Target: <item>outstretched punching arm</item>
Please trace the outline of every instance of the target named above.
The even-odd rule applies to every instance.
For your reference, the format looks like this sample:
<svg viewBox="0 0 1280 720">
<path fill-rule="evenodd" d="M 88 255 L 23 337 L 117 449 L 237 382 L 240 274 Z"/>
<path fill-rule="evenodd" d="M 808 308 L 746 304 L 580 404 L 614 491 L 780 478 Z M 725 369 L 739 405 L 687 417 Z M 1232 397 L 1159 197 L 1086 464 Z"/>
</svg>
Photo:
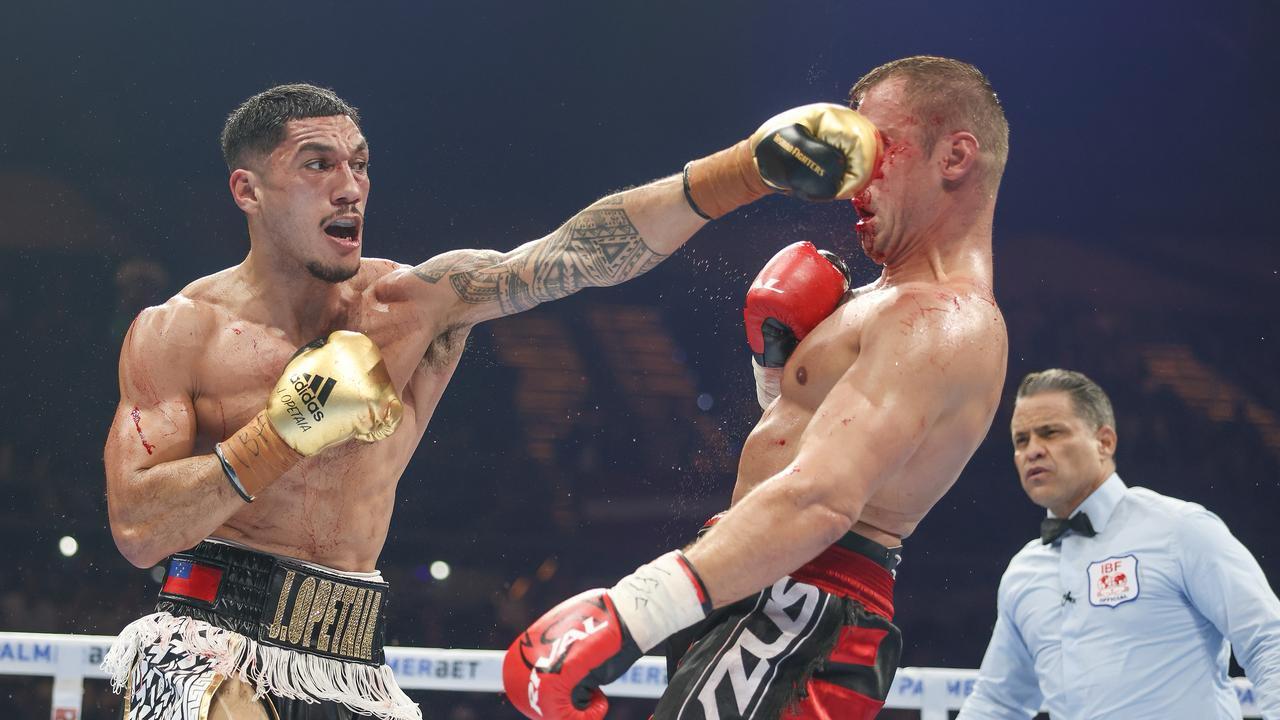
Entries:
<svg viewBox="0 0 1280 720">
<path fill-rule="evenodd" d="M 543 302 L 564 297 L 584 288 L 614 285 L 646 273 L 681 247 L 707 221 L 776 191 L 814 200 L 851 197 L 871 179 L 881 154 L 880 134 L 865 118 L 842 106 L 822 104 L 800 107 L 772 118 L 750 137 L 729 148 L 688 164 L 681 174 L 606 197 L 573 216 L 555 232 L 509 251 L 465 250 L 449 251 L 396 276 L 392 281 L 434 308 L 445 326 L 467 325 L 527 310 Z"/>
<path fill-rule="evenodd" d="M 457 250 L 445 253 L 411 269 L 417 281 L 440 289 L 449 306 L 448 324 L 469 324 L 526 311 L 546 301 L 562 298 L 588 287 L 612 286 L 643 274 L 665 260 L 706 222 L 694 213 L 683 196 L 680 178 L 675 176 L 605 198 L 582 210 L 551 234 L 504 253 L 491 250 Z"/>
</svg>

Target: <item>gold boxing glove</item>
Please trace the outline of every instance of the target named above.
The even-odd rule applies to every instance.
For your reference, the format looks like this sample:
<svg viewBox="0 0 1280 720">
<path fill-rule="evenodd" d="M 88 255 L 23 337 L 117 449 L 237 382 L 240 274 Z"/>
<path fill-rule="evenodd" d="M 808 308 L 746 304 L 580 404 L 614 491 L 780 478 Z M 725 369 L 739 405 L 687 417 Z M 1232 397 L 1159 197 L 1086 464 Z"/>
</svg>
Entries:
<svg viewBox="0 0 1280 720">
<path fill-rule="evenodd" d="M 794 108 L 769 119 L 749 138 L 726 150 L 687 164 L 684 173 L 686 196 L 696 213 L 708 219 L 716 219 L 775 190 L 809 200 L 849 199 L 871 182 L 884 151 L 880 134 L 870 121 L 852 109 L 831 103 L 817 103 Z"/>
<path fill-rule="evenodd" d="M 231 484 L 247 502 L 304 457 L 314 455 L 351 439 L 372 442 L 391 436 L 402 418 L 403 406 L 394 389 L 378 347 L 366 336 L 357 332 L 337 331 L 302 348 L 290 361 L 270 394 L 266 407 L 251 422 L 214 449 Z"/>
</svg>

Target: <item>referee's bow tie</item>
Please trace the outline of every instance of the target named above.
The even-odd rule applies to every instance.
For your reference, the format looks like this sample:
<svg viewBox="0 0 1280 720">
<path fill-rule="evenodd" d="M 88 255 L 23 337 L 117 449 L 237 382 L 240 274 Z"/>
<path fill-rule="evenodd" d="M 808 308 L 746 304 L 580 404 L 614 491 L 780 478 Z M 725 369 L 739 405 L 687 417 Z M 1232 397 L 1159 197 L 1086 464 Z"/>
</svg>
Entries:
<svg viewBox="0 0 1280 720">
<path fill-rule="evenodd" d="M 1088 537 L 1097 535 L 1086 513 L 1080 512 L 1067 519 L 1055 518 L 1045 518 L 1041 524 L 1041 536 L 1042 544 L 1048 545 L 1056 541 L 1069 531 Z"/>
</svg>

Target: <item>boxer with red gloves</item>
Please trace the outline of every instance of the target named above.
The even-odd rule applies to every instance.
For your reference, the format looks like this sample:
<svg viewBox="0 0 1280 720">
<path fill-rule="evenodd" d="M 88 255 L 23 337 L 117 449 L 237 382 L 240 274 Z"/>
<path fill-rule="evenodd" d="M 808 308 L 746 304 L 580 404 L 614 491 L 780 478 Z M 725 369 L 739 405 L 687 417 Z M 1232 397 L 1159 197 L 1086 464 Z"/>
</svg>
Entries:
<svg viewBox="0 0 1280 720">
<path fill-rule="evenodd" d="M 598 687 L 618 677 L 636 657 L 681 630 L 668 649 L 669 685 L 652 713 L 655 720 L 871 720 L 884 705 L 899 659 L 902 636 L 893 622 L 893 591 L 901 544 L 955 481 L 986 434 L 998 406 L 1007 360 L 1007 336 L 992 290 L 991 237 L 996 195 L 1007 155 L 1007 124 L 990 85 L 977 69 L 959 61 L 923 56 L 887 63 L 861 79 L 851 95 L 861 118 L 874 122 L 884 161 L 863 163 L 870 172 L 853 186 L 861 247 L 884 270 L 877 281 L 852 294 L 838 266 L 805 242 L 786 248 L 766 266 L 748 294 L 744 315 L 754 361 L 762 368 L 782 371 L 781 391 L 744 443 L 730 508 L 693 544 L 644 566 L 610 589 L 589 591 L 554 608 L 513 643 L 503 664 L 506 689 L 516 707 L 533 719 L 602 718 L 608 705 Z M 713 218 L 789 176 L 773 167 L 775 159 L 800 174 L 789 190 L 798 195 L 836 197 L 824 148 L 811 146 L 803 128 L 824 127 L 825 121 L 764 127 L 749 143 L 688 166 L 685 175 L 689 206 Z"/>
<path fill-rule="evenodd" d="M 750 287 L 745 302 L 744 317 L 748 343 L 752 351 L 752 363 L 759 404 L 763 410 L 779 395 L 782 369 L 797 345 L 814 327 L 834 311 L 849 288 L 851 280 L 848 268 L 843 259 L 829 251 L 817 249 L 812 243 L 801 241 L 785 247 L 766 264 Z"/>
<path fill-rule="evenodd" d="M 504 687 L 513 704 L 530 718 L 602 718 L 609 704 L 598 687 L 620 676 L 635 660 L 674 633 L 705 618 L 712 607 L 704 585 L 684 555 L 676 550 L 640 568 L 610 589 L 586 591 L 549 611 L 511 645 L 504 661 Z M 872 178 L 882 155 L 879 133 L 872 124 L 852 110 L 831 104 L 813 104 L 787 111 L 767 121 L 751 137 L 730 148 L 686 165 L 683 178 L 689 206 L 704 219 L 717 219 L 737 207 L 776 190 L 808 199 L 852 198 Z M 769 346 L 761 338 L 758 352 L 781 365 L 800 338 L 835 307 L 848 284 L 840 268 L 808 243 L 800 243 L 780 253 L 762 272 L 760 282 L 768 282 L 756 300 L 748 299 L 748 323 L 756 311 L 770 334 Z M 768 292 L 786 295 L 776 300 L 764 297 Z"/>
</svg>

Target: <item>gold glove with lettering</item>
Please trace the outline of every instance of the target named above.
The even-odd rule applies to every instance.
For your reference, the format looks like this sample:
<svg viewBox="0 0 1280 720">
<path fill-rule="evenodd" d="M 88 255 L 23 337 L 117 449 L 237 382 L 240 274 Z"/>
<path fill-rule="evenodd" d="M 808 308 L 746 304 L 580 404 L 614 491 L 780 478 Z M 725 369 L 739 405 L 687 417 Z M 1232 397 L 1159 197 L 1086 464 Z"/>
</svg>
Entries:
<svg viewBox="0 0 1280 720">
<path fill-rule="evenodd" d="M 247 501 L 306 456 L 310 456 L 351 439 L 372 442 L 391 436 L 401 420 L 403 409 L 376 344 L 359 332 L 337 331 L 302 348 L 287 365 L 283 374 L 273 389 L 266 406 L 250 423 L 217 446 L 216 452 L 233 487 Z"/>
<path fill-rule="evenodd" d="M 852 109 L 831 103 L 818 103 L 794 108 L 769 119 L 752 136 L 732 147 L 686 165 L 684 173 L 686 196 L 696 213 L 708 219 L 716 219 L 775 190 L 809 200 L 848 199 L 864 188 L 874 176 L 883 153 L 881 134 L 870 121 Z"/>
</svg>

